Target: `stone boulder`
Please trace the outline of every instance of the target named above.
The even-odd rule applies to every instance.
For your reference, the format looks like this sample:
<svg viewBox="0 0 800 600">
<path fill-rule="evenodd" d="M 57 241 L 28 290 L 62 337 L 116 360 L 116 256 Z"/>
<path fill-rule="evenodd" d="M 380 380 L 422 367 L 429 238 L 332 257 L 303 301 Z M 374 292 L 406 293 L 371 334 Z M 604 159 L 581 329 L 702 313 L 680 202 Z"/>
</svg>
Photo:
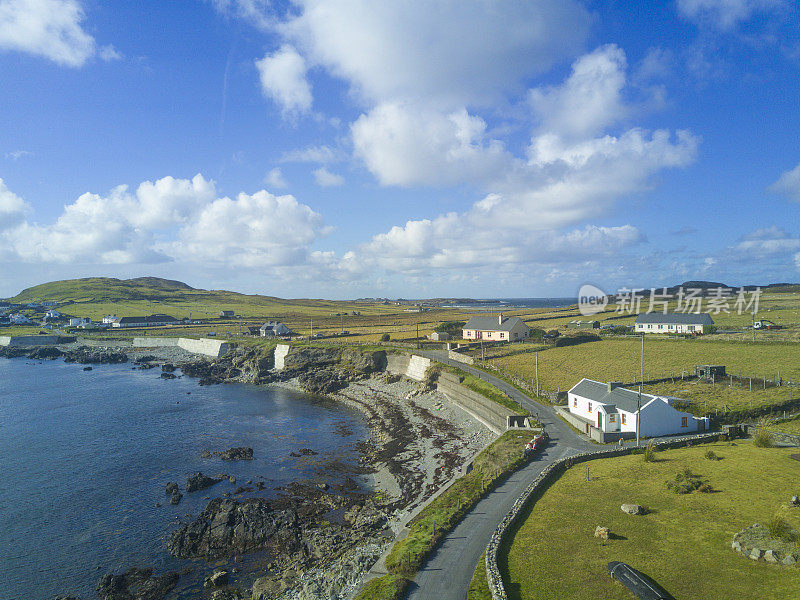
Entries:
<svg viewBox="0 0 800 600">
<path fill-rule="evenodd" d="M 249 460 L 253 460 L 254 455 L 252 447 L 235 447 L 224 451 L 214 452 L 214 455 L 218 456 L 222 460 L 226 461 Z"/>
<path fill-rule="evenodd" d="M 621 510 L 626 513 L 632 515 L 641 515 L 645 514 L 645 510 L 642 506 L 635 504 L 626 504 L 621 504 Z"/>
<path fill-rule="evenodd" d="M 98 596 L 103 600 L 162 600 L 177 584 L 179 577 L 177 572 L 169 572 L 159 576 L 153 577 L 153 569 L 139 569 L 135 567 L 120 575 L 107 574 L 99 582 L 96 589 Z"/>
<path fill-rule="evenodd" d="M 212 572 L 214 573 L 205 579 L 204 583 L 204 587 L 209 588 L 218 588 L 227 585 L 229 576 L 228 570 L 223 569 Z"/>
<path fill-rule="evenodd" d="M 43 347 L 37 347 L 28 354 L 29 359 L 44 360 L 53 360 L 62 357 L 64 353 L 57 348 L 48 346 Z"/>
<path fill-rule="evenodd" d="M 606 540 L 609 540 L 610 532 L 609 528 L 600 526 L 598 525 L 594 532 L 594 537 Z"/>
<path fill-rule="evenodd" d="M 174 482 L 168 482 L 165 487 L 166 495 L 171 495 L 177 492 L 178 492 L 179 488 L 178 489 L 178 484 Z"/>
<path fill-rule="evenodd" d="M 220 482 L 221 479 L 209 477 L 199 472 L 187 478 L 186 488 L 186 493 L 190 493 L 208 488 Z"/>
</svg>

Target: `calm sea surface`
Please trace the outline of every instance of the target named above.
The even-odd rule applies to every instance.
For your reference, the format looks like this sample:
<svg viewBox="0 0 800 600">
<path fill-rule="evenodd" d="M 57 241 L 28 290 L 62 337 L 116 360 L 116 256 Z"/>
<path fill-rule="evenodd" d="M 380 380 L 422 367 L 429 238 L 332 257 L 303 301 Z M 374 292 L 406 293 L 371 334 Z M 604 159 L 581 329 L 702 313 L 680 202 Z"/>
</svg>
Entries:
<svg viewBox="0 0 800 600">
<path fill-rule="evenodd" d="M 196 379 L 161 380 L 160 370 L 134 371 L 130 365 L 100 365 L 85 373 L 82 365 L 0 358 L 0 600 L 45 599 L 68 593 L 91 599 L 98 579 L 106 572 L 127 570 L 131 566 L 154 566 L 156 570 L 181 568 L 193 563 L 169 558 L 164 547 L 169 534 L 188 514 L 197 515 L 208 503 L 204 496 L 216 497 L 250 480 L 266 479 L 266 490 L 259 495 L 275 494 L 272 488 L 302 478 L 331 482 L 336 477 L 322 466 L 326 461 L 354 459 L 353 445 L 367 435 L 362 415 L 343 406 L 311 400 L 302 394 L 275 388 L 238 385 L 199 386 Z M 163 488 L 168 481 L 177 481 L 183 491 L 187 476 L 197 471 L 235 475 L 237 483 L 222 482 L 207 490 L 185 495 L 179 506 L 171 506 Z M 202 450 L 223 450 L 233 446 L 251 446 L 256 460 L 229 463 L 200 457 Z M 320 455 L 293 459 L 288 453 L 310 447 Z M 199 577 L 208 565 L 196 563 Z"/>
</svg>

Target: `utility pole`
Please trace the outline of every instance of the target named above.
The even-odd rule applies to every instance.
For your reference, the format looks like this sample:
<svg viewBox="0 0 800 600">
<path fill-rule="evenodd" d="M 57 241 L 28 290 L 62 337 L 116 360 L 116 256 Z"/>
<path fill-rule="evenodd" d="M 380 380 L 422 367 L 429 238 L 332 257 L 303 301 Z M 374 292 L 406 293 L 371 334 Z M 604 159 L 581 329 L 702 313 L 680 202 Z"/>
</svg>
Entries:
<svg viewBox="0 0 800 600">
<path fill-rule="evenodd" d="M 540 392 L 539 382 L 538 361 L 538 350 L 535 354 L 536 364 L 536 393 L 538 397 Z"/>
<path fill-rule="evenodd" d="M 755 341 L 755 311 L 753 311 L 752 316 L 752 341 Z"/>
<path fill-rule="evenodd" d="M 637 403 L 636 426 L 636 444 L 638 448 L 640 444 L 640 420 L 641 400 L 642 386 L 644 378 L 644 331 L 642 334 L 642 339 L 640 363 L 641 364 L 640 379 Z"/>
<path fill-rule="evenodd" d="M 341 314 L 341 333 L 345 332 L 344 331 L 343 326 L 343 314 Z"/>
<path fill-rule="evenodd" d="M 309 339 L 313 338 L 313 317 L 310 322 L 310 334 Z"/>
<path fill-rule="evenodd" d="M 419 329 L 419 322 L 417 322 L 416 325 L 416 336 L 417 346 L 418 350 L 420 348 Z"/>
</svg>

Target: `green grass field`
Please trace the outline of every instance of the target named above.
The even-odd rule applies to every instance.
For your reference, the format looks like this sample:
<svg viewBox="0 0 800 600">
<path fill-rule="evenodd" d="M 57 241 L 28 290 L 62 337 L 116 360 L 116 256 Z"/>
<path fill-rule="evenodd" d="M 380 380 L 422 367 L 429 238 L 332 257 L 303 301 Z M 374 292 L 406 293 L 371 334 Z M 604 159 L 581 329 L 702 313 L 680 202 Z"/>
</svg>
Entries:
<svg viewBox="0 0 800 600">
<path fill-rule="evenodd" d="M 511 600 L 582 600 L 586 598 L 630 600 L 631 592 L 610 578 L 605 565 L 612 560 L 624 561 L 654 579 L 676 598 L 698 600 L 786 600 L 800 598 L 800 568 L 755 562 L 731 551 L 732 535 L 754 523 L 763 523 L 778 513 L 800 531 L 800 510 L 786 507 L 791 495 L 800 493 L 800 462 L 788 458 L 794 448 L 757 448 L 749 442 L 717 443 L 660 452 L 658 462 L 647 463 L 641 454 L 589 462 L 590 481 L 586 481 L 584 464 L 576 465 L 555 482 L 531 507 L 514 536 L 501 567 Z M 713 493 L 676 494 L 666 489 L 664 482 L 686 467 L 701 475 L 715 489 Z M 622 503 L 638 503 L 652 510 L 645 516 L 631 516 L 619 510 Z M 621 539 L 601 540 L 592 536 L 596 526 L 606 526 Z M 714 461 L 703 458 L 709 448 L 722 459 Z"/>
<path fill-rule="evenodd" d="M 721 364 L 726 366 L 729 372 L 772 378 L 779 373 L 782 378 L 800 382 L 800 362 L 796 358 L 796 345 L 787 343 L 706 341 L 702 339 L 688 340 L 673 340 L 648 337 L 645 342 L 645 364 L 644 375 L 646 380 L 676 375 L 680 378 L 681 372 L 694 373 L 695 364 Z M 630 382 L 640 379 L 641 340 L 633 338 L 610 338 L 600 341 L 559 348 L 549 348 L 538 353 L 540 386 L 547 390 L 568 389 L 585 377 L 601 381 L 617 381 Z M 533 351 L 486 360 L 497 366 L 528 381 L 535 380 L 535 356 Z"/>
</svg>

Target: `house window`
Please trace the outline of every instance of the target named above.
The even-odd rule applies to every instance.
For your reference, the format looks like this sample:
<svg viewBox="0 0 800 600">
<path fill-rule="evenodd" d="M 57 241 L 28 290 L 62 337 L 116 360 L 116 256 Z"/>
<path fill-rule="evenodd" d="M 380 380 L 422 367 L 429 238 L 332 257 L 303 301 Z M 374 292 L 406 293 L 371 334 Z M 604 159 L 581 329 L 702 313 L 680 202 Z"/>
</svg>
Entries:
<svg viewBox="0 0 800 600">
<path fill-rule="evenodd" d="M 652 324 L 648 324 L 648 329 L 652 329 Z"/>
<path fill-rule="evenodd" d="M 663 329 L 663 325 L 660 324 L 658 327 L 659 329 Z"/>
<path fill-rule="evenodd" d="M 573 401 L 573 407 L 577 408 L 577 398 L 574 398 Z"/>
<path fill-rule="evenodd" d="M 614 423 L 615 421 L 615 416 L 614 414 L 610 414 L 609 417 L 609 421 L 610 423 Z"/>
<path fill-rule="evenodd" d="M 625 413 L 621 413 L 621 422 L 622 424 L 626 424 L 626 417 Z"/>
<path fill-rule="evenodd" d="M 682 420 L 681 427 L 687 427 L 688 425 L 688 417 L 682 417 Z"/>
<path fill-rule="evenodd" d="M 591 402 L 588 402 L 587 404 L 588 408 L 588 412 L 591 413 L 592 411 L 592 406 Z"/>
<path fill-rule="evenodd" d="M 501 339 L 505 337 L 505 334 L 504 333 L 500 333 L 499 336 Z"/>
</svg>

